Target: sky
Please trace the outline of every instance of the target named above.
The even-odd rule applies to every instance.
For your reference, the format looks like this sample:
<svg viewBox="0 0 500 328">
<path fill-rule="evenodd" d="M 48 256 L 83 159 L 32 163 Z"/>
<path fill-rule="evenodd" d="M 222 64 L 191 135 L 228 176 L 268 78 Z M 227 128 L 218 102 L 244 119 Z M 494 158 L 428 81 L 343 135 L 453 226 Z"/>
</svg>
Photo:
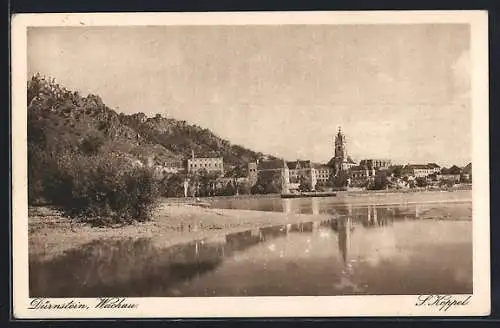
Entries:
<svg viewBox="0 0 500 328">
<path fill-rule="evenodd" d="M 447 24 L 408 24 L 404 25 L 287 25 L 104 27 L 37 27 L 28 29 L 28 74 L 40 73 L 83 95 L 90 93 L 100 95 L 105 104 L 119 112 L 128 113 L 142 112 L 151 116 L 157 113 L 208 128 L 221 137 L 248 148 L 288 159 L 308 159 L 318 162 L 327 162 L 333 155 L 333 139 L 340 126 L 346 135 L 348 154 L 358 161 L 365 158 L 386 158 L 400 164 L 436 162 L 441 165 L 465 165 L 471 160 L 472 142 L 470 86 L 469 25 Z"/>
</svg>

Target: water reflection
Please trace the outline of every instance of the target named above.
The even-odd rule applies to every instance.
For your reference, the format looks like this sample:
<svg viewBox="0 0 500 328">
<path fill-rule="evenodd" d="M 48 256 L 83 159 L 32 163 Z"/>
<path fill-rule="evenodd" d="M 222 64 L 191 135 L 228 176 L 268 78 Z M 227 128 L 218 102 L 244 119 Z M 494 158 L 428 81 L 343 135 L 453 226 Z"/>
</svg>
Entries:
<svg viewBox="0 0 500 328">
<path fill-rule="evenodd" d="M 402 203 L 390 205 L 361 204 L 351 203 L 349 199 L 338 199 L 334 197 L 313 197 L 309 198 L 298 198 L 294 199 L 268 198 L 228 199 L 215 200 L 211 207 L 218 208 L 239 209 L 265 211 L 282 212 L 289 214 L 310 214 L 317 215 L 321 214 L 338 215 L 352 215 L 354 210 L 372 211 L 364 215 L 370 215 L 370 220 L 377 220 L 381 217 L 385 217 L 388 211 L 393 216 L 401 216 L 407 219 L 417 218 L 429 208 L 435 206 L 431 203 L 413 203 L 409 204 Z M 379 215 L 382 209 L 386 212 L 383 216 Z"/>
<path fill-rule="evenodd" d="M 472 285 L 471 265 L 470 225 L 457 226 L 450 222 L 440 224 L 419 219 L 419 208 L 376 206 L 372 205 L 361 207 L 349 205 L 335 209 L 337 215 L 328 220 L 305 222 L 252 229 L 219 237 L 166 248 L 159 246 L 151 239 L 135 239 L 116 241 L 96 241 L 77 249 L 72 250 L 49 262 L 40 262 L 30 258 L 30 297 L 86 297 L 109 296 L 137 297 L 170 296 L 203 296 L 202 290 L 208 286 L 220 284 L 211 293 L 228 296 L 249 295 L 290 295 L 296 293 L 300 295 L 338 295 L 354 293 L 372 293 L 444 292 L 455 293 L 468 292 Z M 282 289 L 271 278 L 270 268 L 287 258 L 299 278 L 288 277 L 289 271 L 282 272 L 280 284 L 290 284 Z M 259 270 L 254 278 L 260 285 L 253 291 L 225 290 L 228 286 L 246 284 L 250 280 L 241 278 L 240 271 Z M 424 242 L 415 232 L 435 233 L 440 236 L 453 233 L 457 239 L 441 238 Z M 230 273 L 224 276 L 224 263 L 229 260 L 232 264 Z M 391 285 L 393 279 L 408 279 L 414 283 L 400 282 L 400 286 Z M 449 274 L 462 277 L 460 281 L 449 280 Z M 245 264 L 235 265 L 234 258 L 242 258 Z M 214 278 L 203 284 L 198 288 L 196 282 Z M 424 277 L 430 276 L 434 280 L 421 278 L 424 266 Z M 279 254 L 279 258 L 273 258 L 274 250 Z M 290 255 L 284 256 L 286 250 L 290 250 Z M 443 263 L 442 258 L 447 258 L 448 263 Z"/>
<path fill-rule="evenodd" d="M 293 199 L 282 199 L 283 208 L 283 212 L 287 214 L 292 213 L 294 210 L 292 206 L 293 202 Z"/>
<path fill-rule="evenodd" d="M 311 198 L 311 204 L 312 214 L 317 215 L 319 214 L 319 199 L 317 198 Z"/>
<path fill-rule="evenodd" d="M 154 246 L 151 239 L 133 239 L 117 241 L 97 241 L 88 244 L 79 249 L 72 250 L 50 262 L 38 262 L 34 259 L 30 263 L 30 291 L 32 297 L 59 297 L 134 296 L 141 297 L 168 294 L 168 288 L 180 281 L 192 279 L 217 268 L 223 260 L 260 243 L 287 236 L 290 233 L 305 233 L 310 234 L 326 226 L 339 235 L 338 246 L 345 263 L 347 258 L 349 234 L 352 230 L 350 226 L 350 218 L 317 222 L 305 222 L 260 228 L 226 235 L 224 239 L 212 241 L 201 240 L 186 244 L 162 249 Z"/>
</svg>

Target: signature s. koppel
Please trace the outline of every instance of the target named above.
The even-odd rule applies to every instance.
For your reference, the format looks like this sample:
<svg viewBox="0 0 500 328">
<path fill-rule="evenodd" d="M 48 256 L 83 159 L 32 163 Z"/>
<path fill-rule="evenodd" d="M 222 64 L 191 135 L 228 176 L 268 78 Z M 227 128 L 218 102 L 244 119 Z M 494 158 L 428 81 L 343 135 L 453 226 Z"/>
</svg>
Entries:
<svg viewBox="0 0 500 328">
<path fill-rule="evenodd" d="M 471 295 L 462 295 L 458 296 L 454 295 L 419 295 L 415 304 L 415 306 L 422 306 L 437 307 L 439 311 L 443 311 L 444 312 L 448 311 L 452 307 L 462 306 L 466 306 L 469 304 L 472 297 Z"/>
</svg>

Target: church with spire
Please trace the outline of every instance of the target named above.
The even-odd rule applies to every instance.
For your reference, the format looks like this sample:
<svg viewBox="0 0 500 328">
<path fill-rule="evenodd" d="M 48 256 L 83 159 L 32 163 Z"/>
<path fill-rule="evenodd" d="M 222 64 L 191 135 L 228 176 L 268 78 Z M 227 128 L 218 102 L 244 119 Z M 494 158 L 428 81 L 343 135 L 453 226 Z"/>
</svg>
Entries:
<svg viewBox="0 0 500 328">
<path fill-rule="evenodd" d="M 334 146 L 334 157 L 329 161 L 327 165 L 331 167 L 335 175 L 337 175 L 342 171 L 348 171 L 352 167 L 357 165 L 353 160 L 347 153 L 347 147 L 346 136 L 342 132 L 341 127 L 339 127 L 338 132 L 335 137 Z"/>
</svg>

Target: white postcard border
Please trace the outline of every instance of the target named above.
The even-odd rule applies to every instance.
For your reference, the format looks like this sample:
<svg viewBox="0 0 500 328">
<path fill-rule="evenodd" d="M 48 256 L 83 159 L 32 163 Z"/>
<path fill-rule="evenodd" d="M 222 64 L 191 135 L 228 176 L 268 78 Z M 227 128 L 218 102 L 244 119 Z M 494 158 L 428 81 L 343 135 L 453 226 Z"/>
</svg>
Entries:
<svg viewBox="0 0 500 328">
<path fill-rule="evenodd" d="M 450 11 L 388 12 L 373 11 L 369 12 L 309 12 L 159 13 L 29 14 L 14 15 L 12 22 L 12 199 L 13 314 L 17 318 L 33 319 L 56 318 L 116 318 L 149 317 L 153 318 L 224 317 L 305 317 L 328 316 L 447 316 L 486 315 L 490 313 L 489 153 L 488 50 L 488 28 L 486 11 Z M 165 25 L 233 25 L 304 24 L 417 24 L 435 23 L 442 24 L 461 23 L 470 24 L 471 37 L 473 154 L 473 294 L 467 305 L 450 307 L 446 312 L 435 306 L 416 306 L 418 295 L 390 296 L 273 297 L 155 298 L 127 298 L 125 302 L 139 305 L 133 309 L 95 309 L 98 299 L 66 299 L 90 305 L 88 310 L 75 309 L 53 310 L 30 310 L 30 301 L 28 290 L 28 252 L 27 173 L 27 110 L 26 105 L 27 61 L 27 28 L 33 26 L 142 26 Z M 48 299 L 56 303 L 63 303 L 65 299 Z M 463 299 L 465 295 L 456 295 L 456 299 Z"/>
</svg>

